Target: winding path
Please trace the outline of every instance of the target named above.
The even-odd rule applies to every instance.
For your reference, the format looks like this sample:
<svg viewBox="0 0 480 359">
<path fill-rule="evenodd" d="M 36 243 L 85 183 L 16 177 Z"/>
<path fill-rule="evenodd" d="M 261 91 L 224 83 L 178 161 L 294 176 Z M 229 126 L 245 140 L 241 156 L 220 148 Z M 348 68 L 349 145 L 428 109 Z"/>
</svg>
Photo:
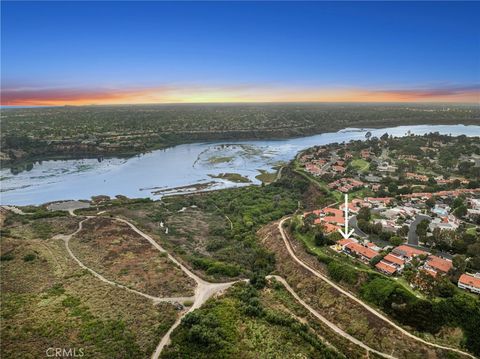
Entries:
<svg viewBox="0 0 480 359">
<path fill-rule="evenodd" d="M 211 283 L 204 280 L 192 272 L 170 254 L 151 237 L 137 228 L 137 227 L 128 221 L 120 218 L 114 218 L 118 221 L 125 223 L 133 230 L 148 241 L 158 250 L 163 253 L 167 253 L 168 258 L 182 269 L 185 273 L 187 275 L 194 280 L 197 284 L 195 292 L 193 305 L 181 315 L 163 337 L 152 356 L 152 359 L 156 359 L 159 358 L 160 354 L 164 347 L 170 343 L 170 336 L 173 331 L 181 322 L 181 320 L 185 315 L 194 310 L 201 307 L 210 297 L 225 290 L 237 282 L 235 281 L 224 283 Z"/>
<path fill-rule="evenodd" d="M 79 222 L 78 229 L 74 232 L 68 235 L 57 235 L 53 239 L 62 239 L 70 256 L 76 261 L 79 266 L 87 270 L 98 279 L 113 286 L 118 287 L 149 299 L 155 304 L 162 302 L 177 303 L 184 303 L 188 301 L 194 301 L 188 310 L 184 310 L 174 323 L 162 338 L 151 357 L 153 359 L 158 359 L 164 347 L 170 343 L 170 336 L 174 329 L 178 326 L 185 315 L 194 310 L 199 308 L 211 297 L 222 292 L 239 281 L 235 281 L 224 283 L 212 283 L 204 280 L 191 271 L 169 253 L 150 236 L 139 229 L 129 221 L 121 218 L 112 218 L 115 220 L 126 224 L 134 231 L 149 242 L 155 248 L 162 253 L 166 253 L 169 259 L 179 267 L 188 276 L 196 282 L 195 294 L 191 297 L 156 297 L 136 290 L 112 281 L 106 278 L 92 269 L 88 267 L 78 259 L 69 247 L 69 242 L 71 238 L 82 230 L 84 222 L 97 216 L 88 216 Z M 74 209 L 69 210 L 70 215 L 75 216 Z"/>
<path fill-rule="evenodd" d="M 98 279 L 104 282 L 113 286 L 121 288 L 128 291 L 144 297 L 151 300 L 156 304 L 163 302 L 168 302 L 173 304 L 178 303 L 184 304 L 185 302 L 194 300 L 194 296 L 188 297 L 158 297 L 147 294 L 118 283 L 110 280 L 84 264 L 73 252 L 70 247 L 69 244 L 70 239 L 76 234 L 81 231 L 83 227 L 83 223 L 91 218 L 87 218 L 79 222 L 79 227 L 74 233 L 67 235 L 60 234 L 52 238 L 55 239 L 62 239 L 65 243 L 66 248 L 71 258 L 75 260 L 79 266 L 88 271 L 94 276 Z"/>
<path fill-rule="evenodd" d="M 70 239 L 82 230 L 84 222 L 97 216 L 88 216 L 79 222 L 78 229 L 69 235 L 56 235 L 53 239 L 62 239 L 70 256 L 76 261 L 79 266 L 87 270 L 98 279 L 113 286 L 118 287 L 149 299 L 156 304 L 161 302 L 182 303 L 193 300 L 192 306 L 181 314 L 162 338 L 151 357 L 153 359 L 158 359 L 164 347 L 170 343 L 170 336 L 174 329 L 178 326 L 185 315 L 200 307 L 211 297 L 227 289 L 238 281 L 223 283 L 211 283 L 204 280 L 191 271 L 169 253 L 150 236 L 125 219 L 119 218 L 112 219 L 126 224 L 134 231 L 146 240 L 159 251 L 166 254 L 171 261 L 180 267 L 182 271 L 196 282 L 195 293 L 193 297 L 155 297 L 109 280 L 81 262 L 70 249 L 69 244 Z M 426 341 L 414 335 L 402 328 L 379 312 L 366 304 L 355 296 L 333 282 L 327 277 L 299 259 L 296 255 L 283 228 L 283 223 L 292 217 L 286 217 L 278 222 L 278 229 L 289 254 L 295 261 L 314 275 L 359 304 L 376 316 L 394 327 L 405 335 L 426 345 L 459 353 L 475 359 L 473 355 L 455 348 L 444 346 Z M 336 333 L 366 350 L 367 354 L 371 352 L 388 359 L 396 358 L 389 354 L 383 353 L 372 348 L 345 332 L 337 326 L 329 321 L 304 301 L 297 294 L 284 278 L 272 274 L 266 278 L 274 278 L 285 286 L 287 290 L 302 306 Z M 4 208 L 19 214 L 26 214 L 15 208 L 4 206 Z M 67 211 L 73 216 L 76 216 L 73 209 Z"/>
<path fill-rule="evenodd" d="M 275 275 L 270 275 L 266 278 L 273 278 L 282 283 L 289 293 L 305 308 L 312 314 L 321 321 L 325 324 L 336 333 L 340 335 L 355 344 L 361 347 L 367 351 L 367 353 L 371 352 L 376 354 L 382 357 L 392 359 L 397 358 L 393 356 L 376 350 L 368 346 L 359 340 L 350 335 L 328 320 L 305 302 L 298 295 L 293 289 L 286 281 L 285 279 L 279 276 Z"/>
<path fill-rule="evenodd" d="M 426 345 L 459 353 L 474 359 L 477 358 L 471 354 L 458 349 L 433 343 L 427 341 L 414 335 L 401 327 L 381 313 L 371 307 L 346 290 L 339 286 L 324 275 L 299 259 L 296 255 L 287 237 L 283 228 L 284 222 L 292 217 L 288 216 L 279 221 L 278 228 L 283 240 L 289 254 L 296 262 L 316 276 L 346 296 L 353 300 L 379 318 L 386 322 L 405 335 Z M 384 357 L 386 354 L 382 354 Z"/>
</svg>

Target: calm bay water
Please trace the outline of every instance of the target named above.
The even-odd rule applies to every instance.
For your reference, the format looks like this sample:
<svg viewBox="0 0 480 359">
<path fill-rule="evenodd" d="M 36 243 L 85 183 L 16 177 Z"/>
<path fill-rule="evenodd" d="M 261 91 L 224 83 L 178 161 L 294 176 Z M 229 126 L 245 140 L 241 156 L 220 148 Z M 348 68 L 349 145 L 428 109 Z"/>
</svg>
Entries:
<svg viewBox="0 0 480 359">
<path fill-rule="evenodd" d="M 404 136 L 409 132 L 415 134 L 424 134 L 432 132 L 454 135 L 480 136 L 480 126 L 453 125 L 449 126 L 403 126 L 380 129 L 347 129 L 334 133 L 327 133 L 305 137 L 281 140 L 233 141 L 187 144 L 156 151 L 128 159 L 113 158 L 100 161 L 93 159 L 45 161 L 35 164 L 30 170 L 15 174 L 5 167 L 0 173 L 0 204 L 24 205 L 71 199 L 88 199 L 92 196 L 102 194 L 112 196 L 120 194 L 130 197 L 145 197 L 158 198 L 175 187 L 214 182 L 210 188 L 215 189 L 246 185 L 209 177 L 223 173 L 238 173 L 249 178 L 255 185 L 260 183 L 255 177 L 260 169 L 270 171 L 274 165 L 292 160 L 298 151 L 312 146 L 354 140 L 364 139 L 367 131 L 378 137 L 385 133 L 395 136 Z"/>
</svg>

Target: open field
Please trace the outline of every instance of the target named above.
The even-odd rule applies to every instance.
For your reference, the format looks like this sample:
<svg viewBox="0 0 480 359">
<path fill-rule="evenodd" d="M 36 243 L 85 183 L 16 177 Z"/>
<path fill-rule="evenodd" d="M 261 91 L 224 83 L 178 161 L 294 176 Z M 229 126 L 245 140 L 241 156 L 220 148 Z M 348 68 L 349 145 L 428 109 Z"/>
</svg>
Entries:
<svg viewBox="0 0 480 359">
<path fill-rule="evenodd" d="M 232 277 L 237 277 L 240 273 L 239 267 L 231 265 L 227 266 L 215 252 L 215 249 L 228 248 L 230 242 L 222 237 L 223 232 L 229 228 L 228 220 L 223 216 L 215 212 L 204 211 L 190 205 L 182 200 L 182 197 L 171 197 L 162 202 L 141 203 L 127 206 L 123 205 L 113 206 L 109 204 L 102 208 L 106 211 L 102 216 L 116 216 L 130 220 L 149 234 L 159 243 L 178 257 L 183 263 L 206 279 L 220 281 Z M 209 267 L 201 268 L 200 264 L 208 260 L 210 265 L 216 267 L 208 272 Z M 160 227 L 160 223 L 164 223 L 164 227 Z M 164 232 L 168 229 L 168 234 Z M 226 273 L 218 272 L 222 270 Z"/>
<path fill-rule="evenodd" d="M 351 164 L 354 168 L 362 172 L 367 172 L 369 168 L 369 163 L 363 159 L 354 159 Z"/>
<path fill-rule="evenodd" d="M 143 238 L 132 230 L 128 225 L 108 218 L 93 218 L 83 222 L 83 229 L 70 240 L 70 247 L 77 258 L 88 267 L 101 274 L 108 279 L 147 294 L 159 297 L 189 296 L 193 295 L 194 281 L 184 274 L 178 267 Z"/>
<path fill-rule="evenodd" d="M 33 239 L 46 239 L 58 234 L 66 234 L 74 232 L 78 225 L 79 219 L 70 217 L 65 217 L 41 218 L 34 220 L 30 220 L 24 216 L 10 213 L 8 215 L 4 214 L 3 217 L 5 220 L 4 225 L 2 228 L 2 235 L 7 235 L 11 237 L 28 240 Z"/>
<path fill-rule="evenodd" d="M 177 313 L 172 305 L 165 303 L 154 305 L 151 300 L 100 281 L 81 268 L 69 257 L 62 240 L 52 239 L 27 239 L 2 236 L 1 243 L 2 254 L 9 252 L 8 258 L 2 257 L 1 265 L 2 299 L 1 313 L 2 337 L 0 349 L 2 358 L 34 358 L 45 357 L 45 350 L 50 347 L 83 348 L 85 358 L 101 358 L 124 357 L 148 358 L 154 350 L 159 340 L 175 320 Z M 9 229 L 7 224 L 1 229 Z"/>
<path fill-rule="evenodd" d="M 183 143 L 217 140 L 262 139 L 284 138 L 336 131 L 349 127 L 372 127 L 376 128 L 414 124 L 478 124 L 480 117 L 478 106 L 451 106 L 450 111 L 443 111 L 443 107 L 434 105 L 356 104 L 292 104 L 240 104 L 196 105 L 191 104 L 177 105 L 99 106 L 8 109 L 2 110 L 2 162 L 11 163 L 25 160 L 117 155 L 131 155 Z M 215 163 L 230 160 L 227 158 L 212 159 Z"/>
</svg>

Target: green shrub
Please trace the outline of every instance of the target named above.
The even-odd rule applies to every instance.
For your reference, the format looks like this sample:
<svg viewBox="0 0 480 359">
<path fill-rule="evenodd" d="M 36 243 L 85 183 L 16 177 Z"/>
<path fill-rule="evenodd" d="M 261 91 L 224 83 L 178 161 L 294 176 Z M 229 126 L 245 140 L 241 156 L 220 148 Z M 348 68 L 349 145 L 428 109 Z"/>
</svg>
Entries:
<svg viewBox="0 0 480 359">
<path fill-rule="evenodd" d="M 34 254 L 28 254 L 24 256 L 23 259 L 25 262 L 29 262 L 34 260 L 36 259 L 36 255 Z"/>
<path fill-rule="evenodd" d="M 57 283 L 57 284 L 54 285 L 46 291 L 47 296 L 57 296 L 61 295 L 65 293 L 65 289 L 64 289 L 62 284 Z"/>
<path fill-rule="evenodd" d="M 64 307 L 71 308 L 79 306 L 81 302 L 80 299 L 69 295 L 62 301 L 62 304 Z"/>
<path fill-rule="evenodd" d="M 377 255 L 370 260 L 369 263 L 372 267 L 376 267 L 374 266 L 379 263 L 383 258 L 383 255 L 379 254 L 381 255 Z"/>
<path fill-rule="evenodd" d="M 201 258 L 191 257 L 191 261 L 195 269 L 200 269 L 205 270 L 208 275 L 217 275 L 215 274 L 224 275 L 230 277 L 235 277 L 239 275 L 241 271 L 237 265 L 233 265 L 218 261 L 208 258 Z"/>
<path fill-rule="evenodd" d="M 39 209 L 31 214 L 29 214 L 29 218 L 32 219 L 52 218 L 59 217 L 64 217 L 69 215 L 66 211 L 49 211 L 43 208 L 39 208 Z"/>
<path fill-rule="evenodd" d="M 0 261 L 9 261 L 14 259 L 14 255 L 11 253 L 7 253 L 0 256 Z"/>
<path fill-rule="evenodd" d="M 349 284 L 355 284 L 358 278 L 358 274 L 355 269 L 348 265 L 337 261 L 332 260 L 327 266 L 329 275 L 333 279 L 338 282 L 342 281 Z"/>
</svg>

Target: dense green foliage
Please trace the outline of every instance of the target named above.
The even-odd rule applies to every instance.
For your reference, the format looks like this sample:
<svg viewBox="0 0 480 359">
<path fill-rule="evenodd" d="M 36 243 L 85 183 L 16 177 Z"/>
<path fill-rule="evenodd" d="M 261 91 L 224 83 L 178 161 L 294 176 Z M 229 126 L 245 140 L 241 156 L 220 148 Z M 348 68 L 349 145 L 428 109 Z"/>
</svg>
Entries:
<svg viewBox="0 0 480 359">
<path fill-rule="evenodd" d="M 306 326 L 286 313 L 277 309 L 272 309 L 262 301 L 261 293 L 252 286 L 242 283 L 230 289 L 228 293 L 220 298 L 208 302 L 200 309 L 188 314 L 183 320 L 181 324 L 172 334 L 172 343 L 162 353 L 161 358 L 221 358 L 244 357 L 288 357 L 301 354 L 307 358 L 342 358 L 343 356 L 329 348 Z"/>
<path fill-rule="evenodd" d="M 38 207 L 38 209 L 34 212 L 29 214 L 28 218 L 31 219 L 51 218 L 58 217 L 63 217 L 68 216 L 68 212 L 64 211 L 49 211 L 42 207 Z"/>
<path fill-rule="evenodd" d="M 330 277 L 336 281 L 341 282 L 345 282 L 349 284 L 356 284 L 358 277 L 358 272 L 353 268 L 337 261 L 331 261 L 327 266 Z"/>
<path fill-rule="evenodd" d="M 454 292 L 450 297 L 433 300 L 419 299 L 403 287 L 392 280 L 376 274 L 371 274 L 367 281 L 363 284 L 360 290 L 360 294 L 363 299 L 378 306 L 391 315 L 401 323 L 410 326 L 419 331 L 424 331 L 435 333 L 443 326 L 459 326 L 463 328 L 466 340 L 465 344 L 467 348 L 478 355 L 480 352 L 480 338 L 478 335 L 478 328 L 480 328 L 480 300 L 469 295 L 458 291 Z"/>
<path fill-rule="evenodd" d="M 211 232 L 212 237 L 219 235 L 218 239 L 207 241 L 207 249 L 211 254 L 211 258 L 199 253 L 189 257 L 189 259 L 195 268 L 204 270 L 208 274 L 235 277 L 243 273 L 250 277 L 257 274 L 266 275 L 272 271 L 274 263 L 274 255 L 266 251 L 258 242 L 256 232 L 262 226 L 294 212 L 298 207 L 298 202 L 308 185 L 305 179 L 284 177 L 283 179 L 267 186 L 254 186 L 211 192 L 202 194 L 165 199 L 171 209 L 186 207 L 194 205 L 207 213 L 214 213 L 221 217 L 227 217 L 231 224 L 231 228 L 216 227 Z M 161 215 L 156 220 L 161 220 Z"/>
<path fill-rule="evenodd" d="M 240 270 L 239 266 L 235 265 L 231 265 L 223 262 L 217 261 L 207 258 L 201 258 L 191 257 L 191 262 L 195 269 L 200 269 L 205 270 L 207 274 L 212 275 L 219 274 L 224 275 L 230 277 L 235 277 L 240 274 Z"/>
</svg>

